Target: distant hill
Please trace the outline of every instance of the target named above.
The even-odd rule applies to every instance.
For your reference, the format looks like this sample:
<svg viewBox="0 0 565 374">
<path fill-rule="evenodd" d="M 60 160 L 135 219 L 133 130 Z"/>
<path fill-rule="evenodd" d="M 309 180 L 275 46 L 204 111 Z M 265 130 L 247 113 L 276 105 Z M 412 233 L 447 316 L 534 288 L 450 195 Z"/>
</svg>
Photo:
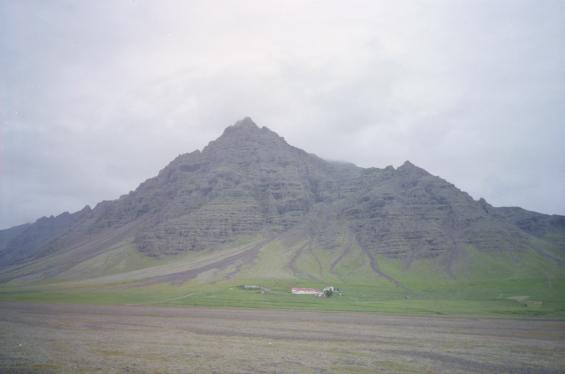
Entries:
<svg viewBox="0 0 565 374">
<path fill-rule="evenodd" d="M 180 155 L 155 176 L 143 182 L 136 190 L 113 201 L 105 201 L 77 212 L 39 219 L 34 223 L 0 231 L 0 282 L 93 279 L 140 282 L 181 282 L 205 275 L 214 280 L 244 277 L 360 280 L 371 283 L 373 279 L 405 287 L 410 287 L 410 274 L 423 274 L 422 264 L 434 264 L 425 274 L 439 273 L 450 279 L 486 277 L 481 264 L 494 264 L 487 277 L 544 277 L 548 271 L 560 272 L 565 263 L 565 217 L 540 214 L 517 208 L 495 208 L 483 200 L 476 201 L 450 183 L 408 162 L 397 168 L 362 168 L 348 163 L 327 161 L 288 144 L 282 137 L 265 127 L 260 128 L 248 117 L 231 126 L 202 150 Z"/>
</svg>

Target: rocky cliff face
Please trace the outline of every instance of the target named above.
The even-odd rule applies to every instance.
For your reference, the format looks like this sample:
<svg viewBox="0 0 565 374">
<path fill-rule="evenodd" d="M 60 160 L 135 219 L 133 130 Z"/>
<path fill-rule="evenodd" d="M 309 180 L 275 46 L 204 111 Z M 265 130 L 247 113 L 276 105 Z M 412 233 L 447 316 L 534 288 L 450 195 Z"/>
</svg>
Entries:
<svg viewBox="0 0 565 374">
<path fill-rule="evenodd" d="M 544 215 L 515 208 L 494 208 L 482 200 L 477 202 L 451 184 L 408 162 L 396 169 L 359 168 L 351 164 L 328 162 L 287 144 L 284 139 L 265 127 L 260 128 L 247 117 L 225 130 L 223 135 L 202 150 L 178 156 L 155 177 L 144 182 L 136 190 L 113 201 L 102 202 L 93 209 L 88 208 L 76 213 L 41 219 L 33 224 L 0 231 L 0 265 L 9 265 L 63 250 L 81 252 L 85 256 L 103 250 L 116 241 L 130 236 L 137 249 L 148 256 L 163 256 L 226 246 L 239 239 L 261 234 L 280 235 L 291 232 L 308 237 L 322 247 L 331 248 L 343 244 L 343 227 L 367 253 L 410 259 L 423 257 L 454 256 L 460 248 L 469 244 L 483 251 L 518 251 L 532 247 L 533 238 L 545 238 L 552 235 L 553 244 L 564 250 L 565 217 Z"/>
<path fill-rule="evenodd" d="M 163 170 L 155 181 L 150 181 L 155 194 L 166 189 L 168 193 L 154 226 L 136 236 L 136 244 L 142 252 L 152 255 L 157 255 L 216 247 L 234 240 L 240 236 L 250 236 L 262 231 L 281 233 L 299 224 L 314 205 L 336 199 L 339 193 L 351 178 L 359 174 L 358 168 L 329 163 L 294 147 L 289 146 L 283 138 L 266 128 L 259 128 L 249 119 L 245 119 L 226 129 L 220 138 L 212 142 L 201 152 L 196 152 L 180 156 Z"/>
</svg>

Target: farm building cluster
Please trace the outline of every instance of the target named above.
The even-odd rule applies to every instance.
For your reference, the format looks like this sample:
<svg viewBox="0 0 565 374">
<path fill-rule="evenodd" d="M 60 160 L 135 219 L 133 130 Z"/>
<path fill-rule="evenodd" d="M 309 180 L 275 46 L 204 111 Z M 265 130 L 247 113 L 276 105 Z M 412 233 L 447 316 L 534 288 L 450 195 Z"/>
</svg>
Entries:
<svg viewBox="0 0 565 374">
<path fill-rule="evenodd" d="M 319 297 L 329 297 L 333 295 L 333 293 L 337 293 L 341 294 L 340 290 L 332 286 L 330 286 L 322 289 L 310 288 L 293 288 L 291 289 L 291 293 L 297 295 L 311 295 Z"/>
</svg>

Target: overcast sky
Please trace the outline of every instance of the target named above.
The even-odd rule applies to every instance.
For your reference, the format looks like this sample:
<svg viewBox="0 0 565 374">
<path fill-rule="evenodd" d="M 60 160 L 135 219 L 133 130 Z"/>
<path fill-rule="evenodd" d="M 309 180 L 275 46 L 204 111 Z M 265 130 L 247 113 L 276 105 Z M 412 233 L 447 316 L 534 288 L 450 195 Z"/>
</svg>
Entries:
<svg viewBox="0 0 565 374">
<path fill-rule="evenodd" d="M 496 206 L 519 206 L 540 212 L 565 214 L 565 0 L 328 1 L 150 1 L 138 0 L 56 1 L 0 0 L 0 228 L 32 221 L 41 216 L 71 211 L 125 194 L 166 165 L 175 155 L 199 149 L 221 134 L 222 129 L 247 115 L 282 135 L 291 144 L 328 159 L 349 161 L 364 167 L 398 166 L 406 159 L 455 184 L 476 199 L 483 197 Z"/>
</svg>

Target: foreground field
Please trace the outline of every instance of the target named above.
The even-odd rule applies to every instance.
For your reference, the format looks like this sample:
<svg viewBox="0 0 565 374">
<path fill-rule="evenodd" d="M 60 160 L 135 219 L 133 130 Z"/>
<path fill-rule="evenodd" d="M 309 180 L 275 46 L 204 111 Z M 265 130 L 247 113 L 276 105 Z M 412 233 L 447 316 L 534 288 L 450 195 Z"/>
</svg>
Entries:
<svg viewBox="0 0 565 374">
<path fill-rule="evenodd" d="M 565 321 L 513 320 L 444 317 L 388 316 L 360 313 L 190 308 L 143 306 L 105 306 L 1 302 L 0 307 L 0 364 L 1 372 L 188 372 L 285 372 L 428 373 L 565 373 Z"/>
</svg>

